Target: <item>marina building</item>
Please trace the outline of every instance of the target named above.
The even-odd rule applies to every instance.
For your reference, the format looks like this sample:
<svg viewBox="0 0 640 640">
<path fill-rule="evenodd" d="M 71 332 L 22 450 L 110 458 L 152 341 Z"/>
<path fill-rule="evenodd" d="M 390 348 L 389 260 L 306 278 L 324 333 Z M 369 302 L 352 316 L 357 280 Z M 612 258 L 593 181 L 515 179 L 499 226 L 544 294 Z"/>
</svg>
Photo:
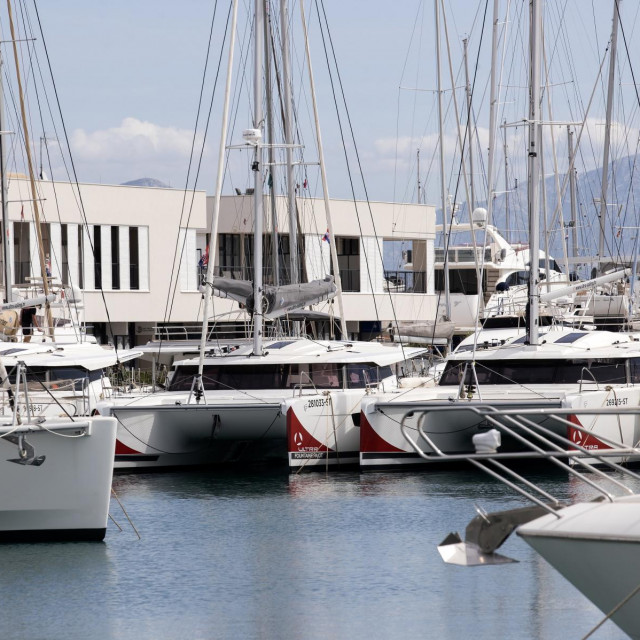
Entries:
<svg viewBox="0 0 640 640">
<path fill-rule="evenodd" d="M 82 291 L 86 323 L 99 340 L 132 346 L 149 340 L 162 329 L 177 334 L 185 327 L 201 324 L 202 298 L 199 286 L 205 267 L 214 200 L 201 191 L 136 186 L 62 183 L 41 180 L 37 184 L 45 265 L 56 283 Z M 385 331 L 390 322 L 434 318 L 437 305 L 433 275 L 435 228 L 435 208 L 426 205 L 334 200 L 329 202 L 343 290 L 343 309 L 350 338 L 368 338 Z M 216 274 L 251 280 L 253 248 L 253 198 L 249 193 L 222 197 L 215 257 Z M 8 184 L 9 256 L 13 285 L 19 289 L 39 278 L 41 270 L 29 180 L 13 176 Z M 299 273 L 308 281 L 332 274 L 328 222 L 323 199 L 297 197 Z M 265 197 L 264 260 L 265 283 L 290 283 L 290 251 L 287 199 Z M 214 313 L 217 318 L 248 318 L 230 299 L 215 299 Z M 334 300 L 316 308 L 338 317 L 338 303 Z"/>
</svg>

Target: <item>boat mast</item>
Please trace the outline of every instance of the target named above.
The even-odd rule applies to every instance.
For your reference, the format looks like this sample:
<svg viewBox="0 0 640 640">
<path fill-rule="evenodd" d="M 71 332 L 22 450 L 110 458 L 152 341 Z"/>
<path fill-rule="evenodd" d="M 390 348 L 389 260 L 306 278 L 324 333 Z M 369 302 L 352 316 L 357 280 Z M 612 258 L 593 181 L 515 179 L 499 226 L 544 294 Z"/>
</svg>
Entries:
<svg viewBox="0 0 640 640">
<path fill-rule="evenodd" d="M 290 283 L 296 283 L 300 281 L 298 265 L 298 232 L 296 196 L 293 167 L 293 149 L 292 102 L 290 69 L 289 24 L 288 0 L 280 0 L 280 13 L 282 48 L 282 67 L 284 91 L 284 131 L 287 174 L 287 182 L 289 225 L 290 273 Z"/>
<path fill-rule="evenodd" d="M 217 173 L 208 250 L 209 257 L 204 288 L 203 315 L 203 325 L 200 343 L 198 373 L 198 378 L 201 383 L 204 363 L 204 357 L 208 333 L 208 325 L 209 305 L 212 294 L 216 246 L 221 194 L 224 175 L 224 162 L 228 125 L 228 116 L 230 99 L 236 31 L 237 12 L 238 0 L 233 0 L 232 17 L 230 36 L 226 83 L 219 146 Z M 196 388 L 202 389 L 202 384 Z M 200 395 L 196 393 L 196 400 Z"/>
<path fill-rule="evenodd" d="M 505 208 L 505 237 L 507 242 L 511 243 L 510 232 L 510 218 L 509 195 L 509 190 L 508 171 L 509 167 L 508 162 L 508 147 L 507 142 L 506 119 L 503 122 L 503 140 L 504 162 Z"/>
<path fill-rule="evenodd" d="M 254 175 L 254 245 L 253 249 L 254 259 L 253 267 L 254 271 L 253 355 L 258 356 L 262 355 L 263 319 L 263 253 L 262 249 L 263 233 L 263 196 L 262 157 L 263 145 L 261 139 L 261 131 L 264 124 L 263 109 L 263 71 L 262 66 L 263 40 L 263 0 L 255 0 L 254 33 L 254 83 L 253 92 L 254 104 L 253 127 L 255 137 L 253 141 L 254 149 L 252 168 Z"/>
<path fill-rule="evenodd" d="M 25 107 L 16 37 L 11 5 L 11 1 L 7 0 L 8 13 L 16 70 L 21 114 L 28 166 L 35 226 L 37 238 L 41 273 L 45 298 L 49 297 L 49 283 L 46 268 L 39 209 L 39 204 L 35 181 L 35 176 Z M 48 300 L 44 303 L 48 336 L 53 340 L 54 336 L 53 322 L 50 304 Z"/>
<path fill-rule="evenodd" d="M 276 286 L 280 285 L 279 278 L 278 226 L 275 192 L 275 155 L 274 132 L 274 118 L 271 73 L 272 68 L 271 25 L 271 15 L 269 11 L 269 0 L 264 0 L 265 15 L 264 26 L 264 37 L 265 73 L 266 123 L 268 146 L 268 176 L 269 198 L 271 213 L 271 244 L 272 284 Z"/>
<path fill-rule="evenodd" d="M 539 246 L 539 212 L 540 200 L 539 196 L 540 178 L 539 155 L 541 151 L 540 138 L 540 100 L 541 94 L 540 81 L 541 59 L 540 53 L 541 21 L 540 4 L 538 0 L 530 0 L 530 53 L 529 110 L 528 125 L 529 129 L 528 152 L 528 199 L 530 271 L 528 287 L 529 291 L 527 310 L 527 328 L 529 344 L 537 346 L 538 342 L 539 326 L 539 270 L 538 266 Z"/>
<path fill-rule="evenodd" d="M 422 203 L 421 185 L 420 176 L 420 150 L 418 147 L 417 152 L 417 200 L 418 204 Z"/>
<path fill-rule="evenodd" d="M 493 182 L 494 180 L 494 165 L 497 107 L 497 63 L 498 41 L 499 7 L 499 0 L 494 0 L 492 20 L 492 46 L 490 80 L 490 99 L 489 122 L 489 144 L 487 174 L 487 218 L 489 223 L 493 225 L 493 214 L 494 192 Z"/>
<path fill-rule="evenodd" d="M 577 212 L 576 207 L 577 203 L 576 184 L 576 171 L 572 164 L 573 156 L 574 152 L 573 147 L 573 138 L 574 134 L 569 124 L 567 125 L 568 139 L 568 145 L 569 167 L 570 172 L 569 176 L 570 196 L 571 219 L 572 239 L 572 258 L 578 258 L 577 233 Z"/>
<path fill-rule="evenodd" d="M 444 237 L 447 238 L 449 232 L 447 228 L 447 205 L 445 175 L 444 142 L 442 98 L 441 65 L 440 52 L 441 47 L 440 38 L 440 19 L 439 0 L 434 0 L 434 6 L 435 10 L 436 48 L 437 80 L 437 97 L 439 142 L 440 172 L 441 201 Z M 450 288 L 449 274 L 448 243 L 445 239 L 443 272 L 444 278 L 443 284 L 445 295 L 445 313 L 447 320 L 451 319 Z"/>
<path fill-rule="evenodd" d="M 469 139 L 468 142 L 469 169 L 470 179 L 470 194 L 471 204 L 470 211 L 473 211 L 476 202 L 475 195 L 473 154 L 473 143 L 475 139 L 475 129 L 472 125 L 472 103 L 471 88 L 469 79 L 468 56 L 468 37 L 463 40 L 463 51 L 465 71 L 465 85 L 467 109 L 467 127 Z"/>
<path fill-rule="evenodd" d="M 3 82 L 2 83 L 4 62 L 1 49 L 0 50 L 0 178 L 2 221 L 2 231 L 3 271 L 3 278 L 5 290 L 4 297 L 4 302 L 8 303 L 12 302 L 12 286 L 13 282 L 11 273 L 10 252 L 10 239 L 12 235 L 10 223 L 8 217 L 7 197 L 6 174 L 6 147 L 4 141 L 4 136 L 8 134 L 6 130 Z"/>
<path fill-rule="evenodd" d="M 611 45 L 609 61 L 609 69 L 605 129 L 602 174 L 602 188 L 600 206 L 600 230 L 598 256 L 601 265 L 604 259 L 605 243 L 605 234 L 607 214 L 607 202 L 610 141 L 610 135 L 612 115 L 614 91 L 615 69 L 619 15 L 619 4 L 622 0 L 613 0 L 614 8 L 612 29 L 611 36 Z"/>
<path fill-rule="evenodd" d="M 316 143 L 318 148 L 319 160 L 324 199 L 325 209 L 329 231 L 329 237 L 331 257 L 337 291 L 341 328 L 341 336 L 343 340 L 347 340 L 348 336 L 344 311 L 341 282 L 334 231 L 330 209 L 330 204 L 323 149 L 316 95 L 310 51 L 309 41 L 304 8 L 304 0 L 300 0 L 301 20 L 304 35 L 306 59 L 309 75 L 310 89 L 315 123 Z"/>
</svg>

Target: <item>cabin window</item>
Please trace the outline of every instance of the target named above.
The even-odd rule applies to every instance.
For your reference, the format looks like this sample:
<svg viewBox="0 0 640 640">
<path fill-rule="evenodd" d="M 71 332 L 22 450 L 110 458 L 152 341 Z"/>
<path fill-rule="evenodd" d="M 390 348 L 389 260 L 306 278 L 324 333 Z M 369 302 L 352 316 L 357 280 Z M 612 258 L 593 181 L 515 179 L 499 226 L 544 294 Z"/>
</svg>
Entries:
<svg viewBox="0 0 640 640">
<path fill-rule="evenodd" d="M 510 274 L 506 279 L 505 282 L 508 287 L 520 286 L 528 284 L 529 278 L 529 271 L 519 271 Z"/>
<path fill-rule="evenodd" d="M 385 366 L 379 367 L 372 363 L 354 363 L 347 365 L 347 384 L 348 388 L 364 388 L 369 384 L 375 384 L 384 379 L 393 376 L 393 372 L 390 366 Z"/>
<path fill-rule="evenodd" d="M 565 360 L 531 360 L 515 360 L 476 362 L 476 378 L 474 378 L 471 366 L 466 367 L 469 361 L 449 361 L 440 380 L 441 386 L 459 385 L 466 369 L 464 384 L 473 384 L 477 383 L 490 385 L 505 384 L 529 385 L 534 384 L 575 384 L 580 380 L 595 380 L 599 383 L 608 384 L 626 384 L 626 368 L 624 359 L 600 359 L 596 361 L 587 359 Z"/>
<path fill-rule="evenodd" d="M 41 391 L 44 389 L 58 389 L 66 391 L 74 390 L 81 392 L 87 380 L 93 382 L 100 380 L 102 376 L 102 370 L 89 371 L 79 367 L 41 367 L 35 366 L 26 368 L 26 377 L 29 390 L 36 391 Z M 16 368 L 14 367 L 8 373 L 11 384 L 16 384 Z"/>
<path fill-rule="evenodd" d="M 450 293 L 460 293 L 468 295 L 478 295 L 478 282 L 475 269 L 449 269 L 449 281 Z M 435 277 L 435 288 L 436 292 L 444 291 L 444 269 L 437 269 L 434 271 Z M 486 284 L 486 272 L 483 272 L 483 288 Z"/>
</svg>

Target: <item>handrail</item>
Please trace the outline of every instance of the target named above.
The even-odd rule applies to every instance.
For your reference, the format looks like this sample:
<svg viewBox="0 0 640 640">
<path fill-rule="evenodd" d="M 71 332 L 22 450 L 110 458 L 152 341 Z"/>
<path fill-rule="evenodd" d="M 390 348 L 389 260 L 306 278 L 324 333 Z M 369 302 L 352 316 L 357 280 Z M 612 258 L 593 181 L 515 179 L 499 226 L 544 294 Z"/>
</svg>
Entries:
<svg viewBox="0 0 640 640">
<path fill-rule="evenodd" d="M 605 452 L 588 449 L 533 421 L 528 416 L 548 416 L 587 435 L 592 432 L 568 420 L 564 415 L 614 415 L 621 414 L 640 415 L 640 407 L 580 408 L 565 407 L 545 408 L 502 409 L 485 403 L 481 406 L 468 405 L 437 406 L 426 409 L 406 411 L 399 423 L 403 435 L 413 450 L 425 460 L 459 461 L 465 460 L 501 481 L 543 508 L 553 510 L 547 505 L 503 476 L 488 468 L 486 463 L 490 463 L 522 482 L 548 499 L 549 495 L 534 484 L 500 463 L 501 459 L 523 459 L 540 458 L 547 459 L 601 493 L 608 500 L 612 501 L 615 496 L 576 469 L 574 465 L 580 465 L 592 473 L 614 484 L 629 494 L 634 492 L 622 482 L 612 477 L 584 458 L 585 457 L 636 479 L 640 479 L 639 475 L 608 459 L 609 456 L 640 455 L 640 448 L 626 447 L 621 443 L 598 434 L 600 441 L 613 447 Z M 428 414 L 461 410 L 471 412 L 522 443 L 527 450 L 520 452 L 501 453 L 497 452 L 484 453 L 448 454 L 442 451 L 424 430 Z M 432 452 L 426 453 L 411 434 L 407 422 L 411 418 L 415 418 L 418 432 Z M 551 441 L 550 436 L 570 449 L 563 448 Z M 559 458 L 570 458 L 574 466 L 565 463 Z M 534 439 L 545 445 L 545 449 L 535 443 Z"/>
</svg>

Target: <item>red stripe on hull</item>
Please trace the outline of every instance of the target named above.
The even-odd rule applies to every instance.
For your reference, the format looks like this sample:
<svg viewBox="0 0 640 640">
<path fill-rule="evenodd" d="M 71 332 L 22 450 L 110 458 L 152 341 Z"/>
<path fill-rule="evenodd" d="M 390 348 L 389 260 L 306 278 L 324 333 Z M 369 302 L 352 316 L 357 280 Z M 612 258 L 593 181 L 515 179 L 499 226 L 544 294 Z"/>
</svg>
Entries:
<svg viewBox="0 0 640 640">
<path fill-rule="evenodd" d="M 384 440 L 371 426 L 363 412 L 360 413 L 360 452 L 399 452 L 401 453 L 406 452 L 402 449 L 398 448 Z"/>
<path fill-rule="evenodd" d="M 583 432 L 572 427 L 567 427 L 567 436 L 570 441 L 586 449 L 593 450 L 611 449 L 612 447 L 604 443 L 594 436 Z M 568 420 L 580 427 L 582 426 L 576 415 L 568 415 Z M 571 447 L 571 449 L 575 449 L 575 447 Z"/>
<path fill-rule="evenodd" d="M 333 451 L 314 438 L 304 427 L 296 415 L 292 406 L 287 411 L 286 425 L 287 429 L 288 452 L 293 452 L 295 453 L 302 452 Z"/>
<path fill-rule="evenodd" d="M 135 450 L 122 443 L 122 442 L 117 439 L 116 438 L 115 454 L 117 455 L 130 454 L 134 454 L 139 455 L 141 452 Z"/>
</svg>

